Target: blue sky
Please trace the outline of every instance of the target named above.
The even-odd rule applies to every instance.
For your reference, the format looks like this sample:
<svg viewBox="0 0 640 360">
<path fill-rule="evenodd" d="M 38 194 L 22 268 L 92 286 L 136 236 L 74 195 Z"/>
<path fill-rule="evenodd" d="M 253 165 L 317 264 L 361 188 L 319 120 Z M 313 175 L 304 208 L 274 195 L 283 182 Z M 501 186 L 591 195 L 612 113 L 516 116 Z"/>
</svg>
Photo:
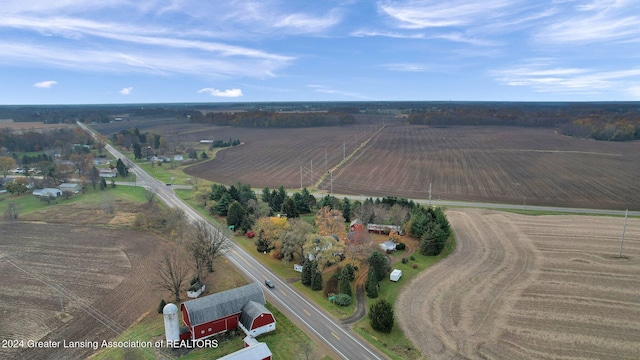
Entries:
<svg viewBox="0 0 640 360">
<path fill-rule="evenodd" d="M 62 104 L 183 102 L 434 100 L 489 101 L 617 101 L 640 100 L 640 0 L 484 0 L 276 1 L 116 0 L 87 1 L 73 0 L 1 0 L 0 15 L 0 104 Z"/>
</svg>

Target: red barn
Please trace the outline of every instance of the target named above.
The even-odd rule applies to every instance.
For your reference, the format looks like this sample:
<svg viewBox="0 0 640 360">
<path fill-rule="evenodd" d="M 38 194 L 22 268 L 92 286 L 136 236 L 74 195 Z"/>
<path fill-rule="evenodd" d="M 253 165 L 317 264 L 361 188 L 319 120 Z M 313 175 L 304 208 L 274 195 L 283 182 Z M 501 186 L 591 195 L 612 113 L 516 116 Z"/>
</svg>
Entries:
<svg viewBox="0 0 640 360">
<path fill-rule="evenodd" d="M 274 331 L 276 324 L 272 313 L 267 310 L 262 304 L 253 301 L 249 301 L 243 306 L 240 318 L 240 323 L 245 333 L 254 337 L 267 332 Z"/>
<path fill-rule="evenodd" d="M 272 323 L 272 330 L 275 330 L 275 321 L 272 314 L 263 306 L 266 301 L 261 287 L 259 283 L 253 283 L 248 285 L 196 299 L 182 303 L 181 308 L 184 323 L 189 329 L 192 340 L 200 339 L 209 337 L 219 333 L 235 329 L 239 326 L 241 314 L 243 313 L 243 309 L 250 301 L 260 306 L 251 305 L 246 308 L 254 315 L 256 312 L 256 308 L 267 311 L 264 315 L 270 316 Z M 264 323 L 262 319 L 266 319 L 265 316 L 260 316 L 260 319 L 249 326 L 257 326 L 264 329 L 268 324 Z"/>
</svg>

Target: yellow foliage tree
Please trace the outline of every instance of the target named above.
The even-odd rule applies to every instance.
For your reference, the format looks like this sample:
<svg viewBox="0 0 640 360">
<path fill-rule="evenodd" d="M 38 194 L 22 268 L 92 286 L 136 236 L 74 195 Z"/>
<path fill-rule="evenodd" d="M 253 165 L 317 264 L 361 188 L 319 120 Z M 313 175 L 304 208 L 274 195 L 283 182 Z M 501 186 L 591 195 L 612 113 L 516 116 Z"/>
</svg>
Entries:
<svg viewBox="0 0 640 360">
<path fill-rule="evenodd" d="M 344 239 L 346 236 L 346 228 L 344 219 L 343 214 L 340 210 L 334 209 L 332 210 L 328 207 L 324 207 L 317 211 L 315 218 L 315 223 L 318 229 L 318 234 L 324 236 L 337 235 L 339 239 Z"/>
</svg>

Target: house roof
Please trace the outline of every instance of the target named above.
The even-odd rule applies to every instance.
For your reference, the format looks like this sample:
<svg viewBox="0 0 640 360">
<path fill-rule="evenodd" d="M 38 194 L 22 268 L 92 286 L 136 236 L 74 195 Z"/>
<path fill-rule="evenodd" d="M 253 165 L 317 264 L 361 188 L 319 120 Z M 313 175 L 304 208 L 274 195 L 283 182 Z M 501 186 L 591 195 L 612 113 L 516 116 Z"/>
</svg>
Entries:
<svg viewBox="0 0 640 360">
<path fill-rule="evenodd" d="M 246 329 L 250 329 L 253 321 L 258 317 L 263 314 L 271 314 L 273 317 L 272 313 L 261 304 L 253 301 L 249 301 L 243 306 L 241 315 L 240 316 L 240 321 Z"/>
<path fill-rule="evenodd" d="M 60 184 L 59 187 L 60 189 L 65 188 L 72 188 L 81 187 L 81 185 L 77 183 L 62 183 L 64 184 Z"/>
<path fill-rule="evenodd" d="M 390 240 L 380 244 L 380 247 L 386 249 L 392 250 L 396 248 L 396 244 L 392 241 L 390 241 Z"/>
<path fill-rule="evenodd" d="M 353 226 L 358 224 L 362 224 L 362 221 L 360 219 L 357 219 L 353 220 L 350 224 L 350 226 Z"/>
<path fill-rule="evenodd" d="M 247 302 L 252 301 L 261 304 L 266 303 L 264 294 L 259 283 L 253 283 L 248 285 L 217 293 L 196 299 L 184 302 L 181 306 L 187 310 L 191 326 L 194 326 L 226 317 L 230 315 L 240 313 L 243 307 Z"/>
<path fill-rule="evenodd" d="M 257 359 L 259 360 L 273 356 L 271 352 L 266 343 L 259 342 L 258 344 L 249 346 L 220 358 L 218 360 L 250 360 Z"/>
</svg>

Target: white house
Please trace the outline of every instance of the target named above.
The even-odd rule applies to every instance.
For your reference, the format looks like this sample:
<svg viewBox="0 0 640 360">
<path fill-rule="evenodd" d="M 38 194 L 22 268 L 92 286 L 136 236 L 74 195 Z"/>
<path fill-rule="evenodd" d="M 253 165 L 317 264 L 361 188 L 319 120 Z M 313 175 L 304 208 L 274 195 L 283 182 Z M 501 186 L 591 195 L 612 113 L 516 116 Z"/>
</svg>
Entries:
<svg viewBox="0 0 640 360">
<path fill-rule="evenodd" d="M 60 189 L 50 188 L 46 188 L 42 189 L 38 189 L 33 191 L 32 193 L 35 197 L 36 196 L 57 197 L 62 195 L 62 191 Z"/>
<path fill-rule="evenodd" d="M 380 244 L 379 246 L 383 251 L 387 252 L 391 252 L 396 250 L 396 245 L 398 245 L 394 242 L 390 240 Z"/>
</svg>

